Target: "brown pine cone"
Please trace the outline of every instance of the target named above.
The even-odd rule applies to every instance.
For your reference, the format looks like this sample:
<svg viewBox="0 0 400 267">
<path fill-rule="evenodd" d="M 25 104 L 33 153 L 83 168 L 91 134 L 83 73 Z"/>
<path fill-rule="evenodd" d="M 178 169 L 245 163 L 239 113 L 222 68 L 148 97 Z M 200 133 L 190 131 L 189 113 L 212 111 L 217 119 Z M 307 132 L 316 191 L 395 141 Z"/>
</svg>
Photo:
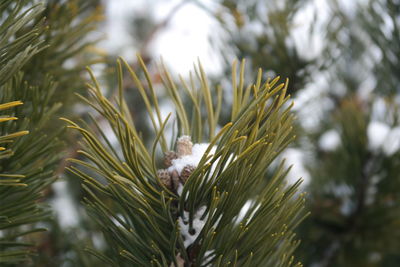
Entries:
<svg viewBox="0 0 400 267">
<path fill-rule="evenodd" d="M 179 158 L 180 157 L 187 155 L 191 155 L 192 154 L 192 150 L 193 144 L 191 141 L 191 140 L 190 136 L 181 136 L 177 141 L 176 150 Z"/>
<path fill-rule="evenodd" d="M 181 173 L 180 178 L 181 182 L 184 184 L 185 184 L 187 180 L 192 173 L 195 169 L 195 167 L 190 165 L 188 165 L 184 167 Z"/>
<path fill-rule="evenodd" d="M 165 153 L 164 158 L 164 164 L 167 169 L 169 167 L 172 166 L 172 160 L 177 159 L 178 157 L 177 153 L 174 151 L 169 151 Z"/>
<path fill-rule="evenodd" d="M 160 180 L 168 189 L 172 190 L 173 188 L 172 178 L 171 177 L 167 169 L 161 169 L 157 171 L 157 175 Z"/>
</svg>

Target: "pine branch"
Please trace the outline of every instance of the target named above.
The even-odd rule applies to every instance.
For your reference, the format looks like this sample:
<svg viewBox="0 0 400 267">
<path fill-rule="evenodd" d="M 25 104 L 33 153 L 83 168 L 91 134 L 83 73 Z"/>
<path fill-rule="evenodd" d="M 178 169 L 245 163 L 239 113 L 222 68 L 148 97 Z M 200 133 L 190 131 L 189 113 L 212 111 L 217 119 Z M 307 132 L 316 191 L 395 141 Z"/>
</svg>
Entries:
<svg viewBox="0 0 400 267">
<path fill-rule="evenodd" d="M 64 129 L 57 129 L 53 122 L 55 114 L 60 111 L 61 105 L 55 98 L 55 91 L 60 89 L 67 91 L 73 83 L 66 81 L 71 73 L 77 70 L 76 68 L 68 70 L 62 66 L 64 62 L 81 51 L 91 43 L 77 41 L 92 28 L 92 21 L 81 22 L 81 28 L 65 27 L 73 23 L 73 19 L 81 13 L 73 13 L 66 17 L 70 21 L 63 21 L 56 10 L 51 14 L 58 16 L 56 20 L 43 17 L 51 2 L 37 4 L 30 0 L 14 1 L 5 0 L 0 5 L 2 23 L 0 27 L 0 104 L 0 109 L 7 109 L 5 115 L 0 118 L 0 151 L 0 199 L 1 203 L 0 216 L 0 264 L 20 264 L 31 261 L 36 254 L 39 232 L 46 231 L 42 227 L 38 227 L 38 223 L 48 221 L 51 217 L 51 212 L 43 202 L 43 193 L 56 178 L 55 169 L 60 160 L 62 143 L 59 139 Z M 71 11 L 72 2 L 59 5 L 64 16 L 67 10 Z M 46 26 L 50 21 L 57 22 L 61 25 L 51 24 L 51 30 Z M 73 82 L 83 81 L 74 77 Z M 70 36 L 68 30 L 75 31 Z"/>
<path fill-rule="evenodd" d="M 261 83 L 261 76 L 243 92 L 243 74 L 239 78 L 239 87 L 232 88 L 240 96 L 232 108 L 235 112 L 232 121 L 221 127 L 218 132 L 214 132 L 218 125 L 218 110 L 210 97 L 212 93 L 200 63 L 195 71 L 197 81 L 192 79 L 189 83 L 182 81 L 185 91 L 180 91 L 169 73 L 162 67 L 164 86 L 176 107 L 177 133 L 174 138 L 177 142 L 167 144 L 164 130 L 171 125 L 171 115 L 160 114 L 157 97 L 154 92 L 148 95 L 137 75 L 122 58 L 118 63 L 117 74 L 122 78 L 122 64 L 127 68 L 145 103 L 154 132 L 153 146 L 147 149 L 135 127 L 123 97 L 123 83 L 119 83 L 118 97 L 111 101 L 104 97 L 99 84 L 92 73 L 93 84 L 89 86 L 90 98 L 79 97 L 106 119 L 118 140 L 120 152 L 112 145 L 102 127 L 96 126 L 95 130 L 82 123 L 78 124 L 65 118 L 69 128 L 79 131 L 83 138 L 82 149 L 77 152 L 87 160 L 71 159 L 72 165 L 69 170 L 80 177 L 89 196 L 85 201 L 89 212 L 102 229 L 110 249 L 108 253 L 103 254 L 90 249 L 91 253 L 113 265 L 126 266 L 133 264 L 145 266 L 181 266 L 183 260 L 187 266 L 229 265 L 252 266 L 288 266 L 294 264 L 292 254 L 297 245 L 293 230 L 302 218 L 303 196 L 295 196 L 299 182 L 291 186 L 285 186 L 284 179 L 287 172 L 282 163 L 273 176 L 265 180 L 266 170 L 271 163 L 293 138 L 291 133 L 293 117 L 290 112 L 289 97 L 285 95 L 287 83 L 278 84 L 279 78 Z M 161 175 L 157 147 L 168 156 L 177 153 L 175 159 L 167 160 Z M 178 161 L 195 160 L 195 165 L 177 167 Z M 206 144 L 197 144 L 197 140 L 208 140 Z M 168 152 L 168 147 L 176 147 L 176 152 Z M 141 65 L 143 71 L 148 78 L 146 66 Z M 249 207 L 248 211 L 242 211 L 246 202 Z M 196 109 L 188 109 L 187 101 Z M 154 87 L 148 79 L 150 91 Z M 94 131 L 100 131 L 101 135 L 97 136 Z M 200 90 L 196 90 L 196 81 Z M 187 136 L 178 138 L 182 134 Z"/>
</svg>

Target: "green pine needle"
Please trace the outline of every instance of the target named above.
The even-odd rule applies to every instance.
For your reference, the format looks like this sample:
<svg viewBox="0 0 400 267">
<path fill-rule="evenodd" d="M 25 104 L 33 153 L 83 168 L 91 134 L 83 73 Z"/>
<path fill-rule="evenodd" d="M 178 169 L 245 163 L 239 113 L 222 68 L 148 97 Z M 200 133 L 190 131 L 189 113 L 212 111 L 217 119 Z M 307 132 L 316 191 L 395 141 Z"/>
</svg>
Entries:
<svg viewBox="0 0 400 267">
<path fill-rule="evenodd" d="M 279 77 L 262 83 L 260 71 L 255 82 L 245 86 L 243 61 L 237 78 L 235 62 L 232 73 L 234 102 L 231 108 L 231 121 L 224 125 L 219 124 L 222 96 L 221 89 L 211 90 L 200 62 L 195 70 L 197 82 L 192 77 L 188 83 L 180 77 L 181 85 L 177 85 L 162 63 L 161 67 L 162 79 L 165 88 L 176 109 L 177 132 L 193 137 L 193 141 L 206 140 L 209 145 L 199 164 L 190 175 L 180 193 L 164 184 L 157 175 L 157 170 L 163 168 L 158 162 L 157 146 L 164 153 L 176 144 L 167 142 L 165 128 L 175 125 L 169 114 L 163 121 L 159 104 L 161 100 L 157 98 L 149 73 L 139 55 L 140 67 L 146 79 L 147 85 L 141 82 L 138 74 L 122 58 L 117 61 L 118 97 L 115 102 L 106 99 L 93 73 L 88 69 L 94 83 L 88 86 L 90 97 L 79 97 L 99 113 L 99 118 L 106 120 L 118 139 L 121 153 L 112 145 L 103 129 L 98 126 L 95 118 L 91 126 L 76 123 L 64 118 L 69 128 L 79 131 L 83 138 L 82 149 L 78 151 L 86 160 L 71 159 L 72 165 L 69 170 L 80 177 L 90 197 L 85 200 L 89 212 L 101 228 L 112 251 L 106 254 L 90 250 L 92 254 L 107 262 L 123 266 L 161 266 L 178 265 L 178 257 L 195 266 L 295 266 L 292 255 L 298 243 L 293 230 L 303 218 L 304 195 L 296 193 L 300 182 L 288 187 L 284 179 L 288 171 L 282 163 L 270 176 L 270 165 L 279 154 L 294 138 L 292 131 L 293 116 L 290 111 L 289 98 L 286 94 L 288 81 L 279 84 Z M 124 100 L 122 88 L 122 65 L 126 67 L 141 95 L 154 130 L 153 148 L 147 147 L 129 115 L 128 105 Z M 192 227 L 196 212 L 205 206 L 205 212 L 202 217 L 204 226 L 197 238 L 189 247 L 185 247 L 178 220 L 188 214 L 188 225 Z M 249 207 L 246 213 L 238 217 L 246 202 Z M 214 95 L 218 95 L 217 101 L 212 100 Z M 113 208 L 108 207 L 111 200 Z M 216 146 L 215 153 L 210 152 Z"/>
</svg>

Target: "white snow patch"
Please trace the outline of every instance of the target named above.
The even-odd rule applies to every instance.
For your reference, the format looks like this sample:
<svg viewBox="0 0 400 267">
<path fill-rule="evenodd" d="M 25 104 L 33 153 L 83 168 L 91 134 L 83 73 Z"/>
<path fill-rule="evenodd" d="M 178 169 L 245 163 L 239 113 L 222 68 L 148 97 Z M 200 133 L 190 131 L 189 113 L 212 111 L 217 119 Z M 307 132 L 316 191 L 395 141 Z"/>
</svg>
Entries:
<svg viewBox="0 0 400 267">
<path fill-rule="evenodd" d="M 189 212 L 184 211 L 183 217 L 179 217 L 179 223 L 181 235 L 185 238 L 184 243 L 185 248 L 186 248 L 192 244 L 196 240 L 203 228 L 207 220 L 208 214 L 202 221 L 201 218 L 203 215 L 207 208 L 206 206 L 201 206 L 196 212 L 193 217 L 193 230 L 194 230 L 193 234 L 189 233 Z"/>
<path fill-rule="evenodd" d="M 219 74 L 223 71 L 222 58 L 209 42 L 209 38 L 213 35 L 215 40 L 222 37 L 215 34 L 218 32 L 222 34 L 223 32 L 217 20 L 205 10 L 192 3 L 187 3 L 177 11 L 169 22 L 168 26 L 158 33 L 153 42 L 150 44 L 149 51 L 152 51 L 153 55 L 161 55 L 165 61 L 167 66 L 170 66 L 175 71 L 182 74 L 183 76 L 187 76 L 188 72 L 199 57 L 200 58 L 206 72 Z M 154 12 L 156 16 L 164 19 L 166 15 L 177 5 L 176 1 L 160 1 L 159 4 L 154 6 Z M 214 9 L 212 0 L 204 4 L 209 8 Z"/>
<path fill-rule="evenodd" d="M 183 191 L 183 186 L 180 182 L 177 189 L 177 193 L 180 197 Z"/>
<path fill-rule="evenodd" d="M 172 166 L 169 167 L 168 170 L 170 173 L 176 170 L 178 173 L 180 175 L 184 167 L 189 165 L 190 166 L 197 167 L 199 163 L 209 146 L 209 144 L 207 143 L 204 143 L 200 144 L 194 144 L 192 150 L 192 154 L 183 156 L 183 157 L 172 160 Z M 211 148 L 209 155 L 213 155 L 214 154 L 216 150 L 216 146 L 215 146 Z"/>
<path fill-rule="evenodd" d="M 204 255 L 205 258 L 209 257 L 211 254 L 215 253 L 215 250 L 207 250 Z"/>
<path fill-rule="evenodd" d="M 393 155 L 396 152 L 400 149 L 400 126 L 397 126 L 391 130 L 387 136 L 383 145 L 383 150 L 386 155 L 389 156 Z"/>
<path fill-rule="evenodd" d="M 290 148 L 285 150 L 282 154 L 282 158 L 286 158 L 286 166 L 292 166 L 286 178 L 289 183 L 289 184 L 293 184 L 299 180 L 301 178 L 303 179 L 303 183 L 301 184 L 301 188 L 305 188 L 303 187 L 308 183 L 310 179 L 310 175 L 306 168 L 305 168 L 303 160 L 304 154 L 300 149 Z"/>
<path fill-rule="evenodd" d="M 386 102 L 384 98 L 380 97 L 376 97 L 376 100 L 375 98 L 372 105 L 371 120 L 374 121 L 381 121 L 387 118 L 388 111 L 388 107 Z"/>
<path fill-rule="evenodd" d="M 338 132 L 337 131 L 332 129 L 327 131 L 320 137 L 319 142 L 319 146 L 322 150 L 327 151 L 333 151 L 337 149 L 340 146 L 341 142 L 340 136 Z"/>
<path fill-rule="evenodd" d="M 250 220 L 251 220 L 261 205 L 260 203 L 256 203 L 256 201 L 252 200 L 248 200 L 243 206 L 239 213 L 239 214 L 234 220 L 234 222 L 236 225 L 241 223 L 245 218 L 245 217 L 250 209 L 253 208 L 254 205 L 257 205 L 248 216 L 247 219 Z"/>
<path fill-rule="evenodd" d="M 60 225 L 64 228 L 77 226 L 79 222 L 79 217 L 77 209 L 69 193 L 67 186 L 67 181 L 60 180 L 52 185 L 52 187 L 55 193 L 55 198 L 52 202 L 53 207 L 56 212 L 58 219 Z"/>
<path fill-rule="evenodd" d="M 367 131 L 368 140 L 369 144 L 369 148 L 374 151 L 375 150 L 380 150 L 382 147 L 390 131 L 390 127 L 386 124 L 381 122 L 375 121 L 371 121 L 368 126 Z"/>
<path fill-rule="evenodd" d="M 214 249 L 212 250 L 208 250 L 204 253 L 203 260 L 202 264 L 203 264 L 207 263 L 208 260 L 209 262 L 209 258 L 210 258 L 215 254 L 215 250 Z M 211 263 L 209 263 L 205 265 L 203 265 L 207 267 L 212 266 Z"/>
<path fill-rule="evenodd" d="M 119 227 L 126 228 L 120 223 L 119 219 L 120 220 L 124 222 L 125 223 L 126 223 L 125 219 L 122 214 L 118 213 L 120 214 L 117 214 L 117 216 L 119 220 L 118 221 L 115 217 L 112 217 L 111 219 L 114 224 Z"/>
<path fill-rule="evenodd" d="M 235 223 L 238 224 L 245 218 L 245 216 L 250 208 L 254 203 L 254 201 L 250 200 L 248 200 L 244 205 L 240 211 L 239 214 L 235 220 Z"/>
</svg>

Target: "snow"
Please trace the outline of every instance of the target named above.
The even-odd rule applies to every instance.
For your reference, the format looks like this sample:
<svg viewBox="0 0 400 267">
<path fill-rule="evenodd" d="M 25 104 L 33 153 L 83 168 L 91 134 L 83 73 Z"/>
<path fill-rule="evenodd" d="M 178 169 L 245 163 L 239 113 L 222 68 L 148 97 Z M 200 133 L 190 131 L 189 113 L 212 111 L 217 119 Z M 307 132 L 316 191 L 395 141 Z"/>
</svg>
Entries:
<svg viewBox="0 0 400 267">
<path fill-rule="evenodd" d="M 222 31 L 218 21 L 209 13 L 205 9 L 194 3 L 185 3 L 174 15 L 167 25 L 159 31 L 149 45 L 148 50 L 156 58 L 162 55 L 167 66 L 174 71 L 186 76 L 192 67 L 199 57 L 207 73 L 221 73 L 223 69 L 221 56 L 209 41 L 210 36 L 221 38 Z M 107 35 L 106 39 L 100 42 L 99 46 L 108 52 L 120 55 L 129 61 L 134 59 L 135 53 L 139 51 L 140 49 L 133 39 L 130 33 L 130 24 L 131 18 L 138 14 L 144 14 L 154 17 L 156 23 L 161 23 L 176 6 L 181 2 L 177 0 L 160 1 L 130 0 L 114 0 L 112 1 L 105 1 L 106 19 L 105 28 L 97 30 Z M 213 0 L 202 1 L 202 4 L 213 12 L 218 6 Z"/>
<path fill-rule="evenodd" d="M 383 145 L 383 150 L 386 155 L 389 156 L 393 155 L 396 152 L 400 149 L 400 126 L 398 126 L 396 127 L 391 129 L 391 130 L 388 134 Z"/>
<path fill-rule="evenodd" d="M 183 186 L 180 182 L 177 189 L 177 193 L 180 197 L 183 191 Z"/>
<path fill-rule="evenodd" d="M 79 218 L 77 209 L 75 204 L 72 199 L 71 195 L 69 194 L 67 182 L 62 180 L 60 180 L 52 185 L 53 191 L 54 189 L 55 197 L 52 201 L 52 205 L 55 211 L 60 225 L 64 228 L 77 226 L 79 222 Z"/>
<path fill-rule="evenodd" d="M 337 130 L 332 129 L 327 131 L 320 137 L 319 142 L 319 146 L 322 150 L 327 151 L 333 151 L 337 149 L 340 146 L 341 142 L 340 136 Z"/>
<path fill-rule="evenodd" d="M 378 121 L 371 121 L 368 126 L 367 129 L 367 133 L 369 145 L 369 148 L 373 151 L 380 150 L 388 136 L 389 132 L 391 131 L 390 127 L 386 124 Z"/>
<path fill-rule="evenodd" d="M 192 150 L 192 154 L 183 156 L 183 157 L 172 160 L 172 166 L 169 167 L 168 170 L 171 173 L 175 171 L 175 169 L 178 173 L 180 175 L 182 171 L 185 166 L 190 166 L 197 167 L 199 163 L 206 151 L 210 144 L 206 143 L 202 143 L 200 144 L 194 144 Z M 214 146 L 211 150 L 209 154 L 209 155 L 213 155 L 214 154 L 216 150 L 216 146 Z"/>
<path fill-rule="evenodd" d="M 210 258 L 214 256 L 215 252 L 214 248 L 213 250 L 208 250 L 204 253 L 203 260 L 202 264 L 204 264 L 208 261 L 209 262 L 205 265 L 201 265 L 203 266 L 207 266 L 206 267 L 212 266 L 209 260 L 210 260 Z"/>
<path fill-rule="evenodd" d="M 391 127 L 389 124 L 383 121 L 391 121 L 391 118 L 395 117 L 394 110 L 390 109 L 386 102 L 384 98 L 378 98 L 373 101 L 371 116 L 371 121 L 368 126 L 367 130 L 367 134 L 369 143 L 369 149 L 376 152 L 381 150 L 385 155 L 390 156 L 392 155 L 400 149 L 400 126 Z"/>
<path fill-rule="evenodd" d="M 301 188 L 304 188 L 307 183 L 308 183 L 310 179 L 310 175 L 306 168 L 305 168 L 303 159 L 305 155 L 303 151 L 301 149 L 291 148 L 287 148 L 282 154 L 282 158 L 286 158 L 285 164 L 287 167 L 292 166 L 286 178 L 286 180 L 290 183 L 288 184 L 293 184 L 299 180 L 301 178 L 303 179 L 303 183 L 301 184 Z"/>
<path fill-rule="evenodd" d="M 252 208 L 255 204 L 256 206 L 256 201 L 252 200 L 248 200 L 243 206 L 240 211 L 239 214 L 235 220 L 235 224 L 240 224 L 243 220 L 247 214 L 251 207 Z M 251 220 L 259 208 L 261 204 L 257 204 L 257 206 L 247 218 L 247 219 Z"/>
<path fill-rule="evenodd" d="M 204 258 L 207 258 L 211 255 L 215 253 L 215 250 L 207 250 L 204 255 Z"/>
<path fill-rule="evenodd" d="M 192 244 L 193 244 L 201 232 L 207 220 L 208 214 L 202 221 L 201 218 L 206 210 L 206 206 L 201 206 L 196 212 L 193 217 L 193 226 L 194 234 L 189 233 L 189 212 L 184 211 L 183 217 L 179 217 L 179 223 L 181 235 L 184 237 L 184 244 L 185 248 L 186 248 Z"/>
<path fill-rule="evenodd" d="M 197 58 L 200 58 L 207 73 L 221 73 L 223 69 L 221 62 L 222 59 L 218 52 L 213 49 L 212 44 L 208 41 L 212 34 L 214 36 L 220 27 L 218 21 L 210 14 L 205 10 L 200 8 L 194 3 L 187 3 L 175 13 L 167 28 L 157 35 L 149 50 L 156 56 L 161 55 L 168 65 L 177 72 L 187 76 L 188 71 L 192 69 L 193 63 L 197 61 Z M 155 8 L 156 17 L 164 17 L 177 4 L 170 1 L 160 2 Z M 212 9 L 211 1 L 205 5 Z"/>
<path fill-rule="evenodd" d="M 184 211 L 183 215 L 179 217 L 178 221 L 179 223 L 181 235 L 183 236 L 184 240 L 184 244 L 186 248 L 192 244 L 196 240 L 203 228 L 207 219 L 208 215 L 202 220 L 201 219 L 205 212 L 207 208 L 206 206 L 201 206 L 196 212 L 193 217 L 193 228 L 194 232 L 192 235 L 189 231 L 189 212 Z M 172 160 L 172 165 L 168 168 L 168 172 L 172 173 L 177 172 L 180 177 L 183 169 L 187 166 L 197 167 L 210 145 L 209 143 L 201 143 L 199 144 L 194 144 L 191 150 L 191 154 L 184 154 L 176 159 Z M 177 141 L 178 145 L 191 146 L 190 137 L 188 136 L 180 136 Z M 179 196 L 181 197 L 184 185 L 180 182 L 176 191 Z M 210 150 L 208 154 L 210 156 L 214 155 L 217 147 L 213 146 Z M 218 160 L 214 162 L 211 171 L 211 175 L 215 170 L 215 166 L 218 164 Z M 184 152 L 185 148 L 180 148 L 179 151 L 182 150 Z M 232 155 L 229 160 L 233 159 Z M 186 152 L 190 153 L 190 149 Z"/>
<path fill-rule="evenodd" d="M 323 49 L 324 44 L 324 40 L 323 35 L 319 34 L 309 34 L 312 29 L 310 27 L 317 27 L 318 31 L 322 23 L 324 23 L 329 17 L 329 9 L 327 8 L 328 4 L 324 1 L 319 0 L 317 1 L 312 1 L 305 3 L 301 10 L 295 14 L 293 32 L 291 33 L 295 46 L 300 53 L 303 58 L 308 59 L 313 59 L 320 54 Z M 315 14 L 318 13 L 318 20 L 315 20 Z"/>
<path fill-rule="evenodd" d="M 376 97 L 373 102 L 372 104 L 371 119 L 373 121 L 381 121 L 385 120 L 389 111 L 388 108 L 388 106 L 384 98 L 380 97 Z"/>
<path fill-rule="evenodd" d="M 107 39 L 100 42 L 99 46 L 108 52 L 121 55 L 128 60 L 133 60 L 135 53 L 135 49 L 133 46 L 133 41 L 131 36 L 128 32 L 130 18 L 132 13 L 140 12 L 145 5 L 145 1 L 141 0 L 134 1 L 126 0 L 115 0 L 113 1 L 106 1 L 105 7 L 105 11 L 106 19 L 105 27 L 98 30 L 100 31 L 104 28 L 103 32 L 107 35 Z"/>
<path fill-rule="evenodd" d="M 187 166 L 197 167 L 199 164 L 210 144 L 206 143 L 194 144 L 193 147 L 189 136 L 180 136 L 177 141 L 177 153 L 181 156 L 176 159 L 172 160 L 172 165 L 168 168 L 168 172 L 172 173 L 177 172 L 179 176 L 180 176 L 183 169 Z M 178 220 L 180 228 L 180 232 L 184 239 L 184 244 L 186 248 L 192 244 L 196 240 L 203 228 L 207 219 L 207 215 L 202 221 L 201 219 L 207 208 L 206 206 L 201 206 L 196 212 L 193 216 L 193 220 L 192 229 L 193 233 L 190 233 L 189 224 L 189 212 L 185 211 L 182 216 L 180 216 Z M 184 185 L 181 183 L 179 183 L 177 190 L 177 194 L 181 197 Z M 209 154 L 214 154 L 216 150 L 216 146 L 213 146 Z"/>
</svg>

